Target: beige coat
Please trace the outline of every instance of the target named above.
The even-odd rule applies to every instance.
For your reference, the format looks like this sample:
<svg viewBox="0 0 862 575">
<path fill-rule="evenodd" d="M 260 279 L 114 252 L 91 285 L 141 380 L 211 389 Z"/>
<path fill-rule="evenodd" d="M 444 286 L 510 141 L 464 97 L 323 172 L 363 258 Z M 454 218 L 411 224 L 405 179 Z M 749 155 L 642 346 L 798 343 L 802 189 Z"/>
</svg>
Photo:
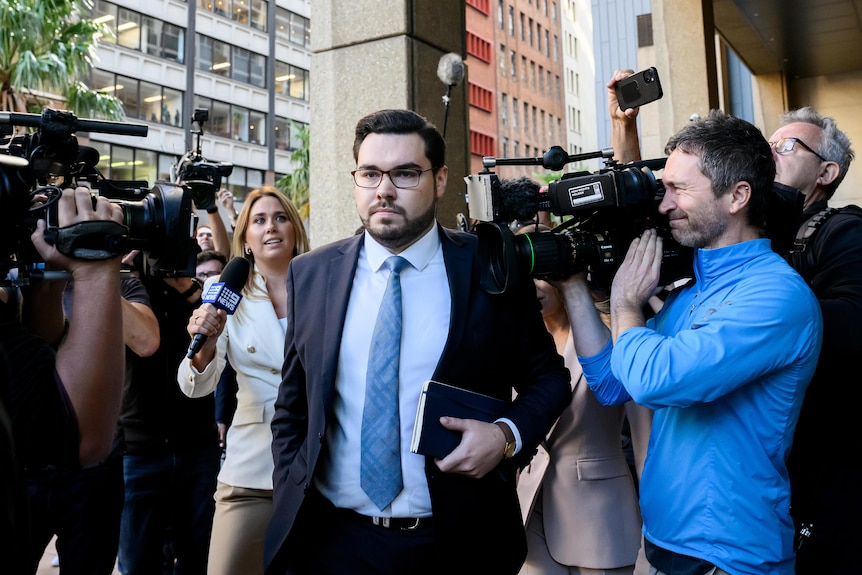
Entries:
<svg viewBox="0 0 862 575">
<path fill-rule="evenodd" d="M 630 419 L 636 449 L 645 446 L 649 433 L 650 411 L 639 406 L 601 406 L 583 378 L 570 335 L 563 354 L 566 364 L 572 375 L 573 399 L 528 467 L 523 470 L 519 478 L 518 489 L 525 525 L 529 522 L 534 502 L 541 486 L 544 530 L 549 552 L 556 562 L 568 566 L 611 569 L 635 564 L 641 542 L 641 521 L 635 485 L 621 447 L 621 430 L 627 407 L 646 416 Z M 642 468 L 643 454 L 638 453 L 638 468 Z"/>
</svg>

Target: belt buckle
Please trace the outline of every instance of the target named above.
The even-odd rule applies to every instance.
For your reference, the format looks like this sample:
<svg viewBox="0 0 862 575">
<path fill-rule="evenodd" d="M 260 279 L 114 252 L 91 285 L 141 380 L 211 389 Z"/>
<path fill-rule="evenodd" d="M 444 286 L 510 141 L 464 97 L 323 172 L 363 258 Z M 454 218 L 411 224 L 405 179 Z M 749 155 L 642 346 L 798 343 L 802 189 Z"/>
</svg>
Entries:
<svg viewBox="0 0 862 575">
<path fill-rule="evenodd" d="M 376 526 L 381 526 L 385 528 L 390 528 L 390 517 L 381 517 L 373 516 L 372 519 L 372 523 Z"/>
<path fill-rule="evenodd" d="M 414 530 L 418 528 L 420 523 L 420 518 L 416 517 L 418 518 L 414 518 L 414 521 L 412 525 L 405 526 L 400 529 L 407 531 L 411 531 Z"/>
</svg>

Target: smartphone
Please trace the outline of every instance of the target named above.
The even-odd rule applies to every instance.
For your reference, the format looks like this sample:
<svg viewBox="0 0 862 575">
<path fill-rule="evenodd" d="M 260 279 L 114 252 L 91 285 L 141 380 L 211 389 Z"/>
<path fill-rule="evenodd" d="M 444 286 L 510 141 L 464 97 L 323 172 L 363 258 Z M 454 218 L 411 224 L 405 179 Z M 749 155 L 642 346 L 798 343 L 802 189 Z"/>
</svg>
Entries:
<svg viewBox="0 0 862 575">
<path fill-rule="evenodd" d="M 620 109 L 625 110 L 631 108 L 636 108 L 659 99 L 663 96 L 662 90 L 657 70 L 654 66 L 644 70 L 618 81 L 615 85 L 615 90 Z"/>
</svg>

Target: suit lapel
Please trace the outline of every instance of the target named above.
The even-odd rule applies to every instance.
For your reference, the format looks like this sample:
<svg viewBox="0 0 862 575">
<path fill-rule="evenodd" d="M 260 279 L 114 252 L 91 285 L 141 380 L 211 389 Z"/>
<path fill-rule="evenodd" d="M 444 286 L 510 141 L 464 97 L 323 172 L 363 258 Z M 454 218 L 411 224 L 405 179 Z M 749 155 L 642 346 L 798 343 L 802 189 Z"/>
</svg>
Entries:
<svg viewBox="0 0 862 575">
<path fill-rule="evenodd" d="M 325 385 L 325 405 L 329 405 L 335 382 L 338 355 L 351 291 L 359 254 L 364 238 L 364 234 L 359 234 L 354 241 L 349 241 L 340 247 L 337 254 L 327 262 L 324 291 L 316 296 L 326 300 L 325 310 L 323 340 L 320 347 L 323 351 L 321 358 L 321 368 Z"/>
<path fill-rule="evenodd" d="M 439 372 L 442 366 L 455 362 L 455 358 L 449 355 L 457 354 L 466 329 L 469 324 L 468 315 L 470 308 L 469 298 L 471 291 L 470 287 L 473 280 L 473 253 L 469 248 L 467 243 L 438 224 L 451 298 L 451 311 L 449 335 L 434 374 Z"/>
</svg>

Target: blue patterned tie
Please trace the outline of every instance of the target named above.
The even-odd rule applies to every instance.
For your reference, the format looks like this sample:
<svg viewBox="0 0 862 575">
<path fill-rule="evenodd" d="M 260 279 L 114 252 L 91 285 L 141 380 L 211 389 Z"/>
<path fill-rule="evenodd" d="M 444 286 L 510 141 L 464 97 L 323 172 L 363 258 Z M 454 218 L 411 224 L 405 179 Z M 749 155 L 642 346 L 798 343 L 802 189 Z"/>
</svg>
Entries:
<svg viewBox="0 0 862 575">
<path fill-rule="evenodd" d="M 369 355 L 361 437 L 361 460 L 360 483 L 363 490 L 381 511 L 385 509 L 403 489 L 400 452 L 400 424 L 398 402 L 398 380 L 402 323 L 402 307 L 400 273 L 410 262 L 399 256 L 391 256 L 384 263 L 391 271 L 375 325 Z"/>
</svg>

